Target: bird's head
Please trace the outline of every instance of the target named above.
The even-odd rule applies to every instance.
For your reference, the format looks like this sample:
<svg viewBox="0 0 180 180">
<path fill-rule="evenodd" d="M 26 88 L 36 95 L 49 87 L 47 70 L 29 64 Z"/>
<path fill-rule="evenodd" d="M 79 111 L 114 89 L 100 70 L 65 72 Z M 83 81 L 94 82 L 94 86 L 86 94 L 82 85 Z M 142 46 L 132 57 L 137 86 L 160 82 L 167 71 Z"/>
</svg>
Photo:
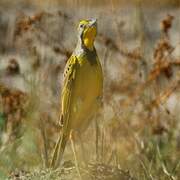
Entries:
<svg viewBox="0 0 180 180">
<path fill-rule="evenodd" d="M 97 20 L 95 19 L 89 19 L 85 20 L 82 20 L 79 22 L 78 29 L 79 34 L 78 32 L 78 34 L 81 41 L 84 46 L 90 50 L 93 50 L 94 45 L 94 41 L 97 33 Z"/>
</svg>

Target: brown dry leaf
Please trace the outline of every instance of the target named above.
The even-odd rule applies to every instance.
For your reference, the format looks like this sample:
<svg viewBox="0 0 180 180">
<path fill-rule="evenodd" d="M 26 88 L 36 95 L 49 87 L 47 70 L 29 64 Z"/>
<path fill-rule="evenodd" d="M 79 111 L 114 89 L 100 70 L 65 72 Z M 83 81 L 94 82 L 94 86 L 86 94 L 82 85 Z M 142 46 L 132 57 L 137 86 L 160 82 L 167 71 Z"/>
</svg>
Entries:
<svg viewBox="0 0 180 180">
<path fill-rule="evenodd" d="M 165 103 L 166 101 L 172 94 L 180 85 L 180 80 L 175 81 L 169 88 L 168 88 L 158 96 L 149 104 L 151 105 L 147 105 L 149 106 L 147 107 L 151 109 L 159 107 L 159 105 Z"/>
<path fill-rule="evenodd" d="M 15 58 L 11 58 L 13 59 L 10 59 L 6 68 L 6 73 L 9 75 L 19 74 L 20 72 L 20 67 L 16 59 Z"/>
<path fill-rule="evenodd" d="M 122 55 L 128 58 L 138 60 L 142 59 L 142 55 L 139 47 L 136 48 L 130 51 L 127 48 L 123 47 L 120 48 L 114 41 L 114 40 L 109 37 L 106 36 L 101 33 L 99 36 L 100 43 L 101 41 L 105 46 L 109 47 L 115 51 L 117 51 Z"/>
<path fill-rule="evenodd" d="M 172 27 L 172 22 L 174 18 L 174 16 L 173 16 L 169 14 L 168 14 L 165 19 L 162 20 L 160 26 L 163 33 L 167 36 L 168 34 L 169 29 Z"/>
<path fill-rule="evenodd" d="M 2 84 L 0 86 L 0 94 L 2 101 L 3 113 L 6 117 L 7 121 L 6 124 L 6 128 L 5 128 L 9 133 L 10 134 L 14 134 L 15 131 L 16 133 L 17 126 L 18 128 L 21 124 L 24 114 L 24 106 L 27 100 L 27 94 L 19 90 L 13 89 L 11 89 L 7 87 Z"/>
</svg>

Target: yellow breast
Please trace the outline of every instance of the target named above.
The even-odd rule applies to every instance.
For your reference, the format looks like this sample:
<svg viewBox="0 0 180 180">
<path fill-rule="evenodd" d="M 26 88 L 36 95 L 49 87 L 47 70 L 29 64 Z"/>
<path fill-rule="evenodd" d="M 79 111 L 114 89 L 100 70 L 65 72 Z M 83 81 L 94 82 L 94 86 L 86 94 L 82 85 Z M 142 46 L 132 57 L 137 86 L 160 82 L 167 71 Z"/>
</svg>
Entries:
<svg viewBox="0 0 180 180">
<path fill-rule="evenodd" d="M 92 59 L 86 59 L 89 57 L 83 56 L 79 56 L 81 57 L 77 57 L 79 65 L 79 67 L 77 71 L 76 72 L 76 76 L 74 84 L 74 88 L 71 101 L 71 110 L 72 108 L 70 115 L 69 120 L 71 128 L 79 131 L 80 130 L 85 130 L 88 125 L 92 118 L 92 117 L 97 110 L 100 103 L 100 98 L 102 95 L 103 84 L 102 71 L 101 66 L 97 57 L 93 60 L 93 64 L 91 61 Z"/>
</svg>

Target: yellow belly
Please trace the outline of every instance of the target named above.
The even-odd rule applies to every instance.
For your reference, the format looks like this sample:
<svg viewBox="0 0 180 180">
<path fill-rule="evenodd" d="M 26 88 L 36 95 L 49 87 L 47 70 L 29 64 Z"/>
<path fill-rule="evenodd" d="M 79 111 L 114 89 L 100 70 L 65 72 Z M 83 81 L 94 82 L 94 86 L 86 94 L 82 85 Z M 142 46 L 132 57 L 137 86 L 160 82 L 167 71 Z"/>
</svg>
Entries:
<svg viewBox="0 0 180 180">
<path fill-rule="evenodd" d="M 97 111 L 99 106 L 100 106 L 100 98 L 102 95 L 103 82 L 102 81 L 102 72 L 101 67 L 99 62 L 96 64 L 91 64 L 86 60 L 82 62 L 81 61 L 80 67 L 76 73 L 75 83 L 73 87 L 74 87 L 72 96 L 71 97 L 71 110 L 69 118 L 70 126 L 70 128 L 79 131 L 85 130 L 90 122 L 93 116 L 96 112 Z"/>
</svg>

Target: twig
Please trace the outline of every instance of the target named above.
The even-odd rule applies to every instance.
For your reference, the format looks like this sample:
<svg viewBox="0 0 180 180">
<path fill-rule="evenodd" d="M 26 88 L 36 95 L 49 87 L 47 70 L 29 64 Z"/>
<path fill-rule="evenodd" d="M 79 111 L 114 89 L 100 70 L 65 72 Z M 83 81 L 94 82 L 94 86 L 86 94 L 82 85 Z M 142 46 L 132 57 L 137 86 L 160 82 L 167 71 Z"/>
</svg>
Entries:
<svg viewBox="0 0 180 180">
<path fill-rule="evenodd" d="M 39 123 L 42 138 L 43 142 L 43 151 L 44 163 L 46 168 L 49 166 L 48 161 L 48 145 L 47 141 L 46 132 L 45 128 L 44 119 L 41 118 L 41 120 L 40 125 Z"/>
</svg>

